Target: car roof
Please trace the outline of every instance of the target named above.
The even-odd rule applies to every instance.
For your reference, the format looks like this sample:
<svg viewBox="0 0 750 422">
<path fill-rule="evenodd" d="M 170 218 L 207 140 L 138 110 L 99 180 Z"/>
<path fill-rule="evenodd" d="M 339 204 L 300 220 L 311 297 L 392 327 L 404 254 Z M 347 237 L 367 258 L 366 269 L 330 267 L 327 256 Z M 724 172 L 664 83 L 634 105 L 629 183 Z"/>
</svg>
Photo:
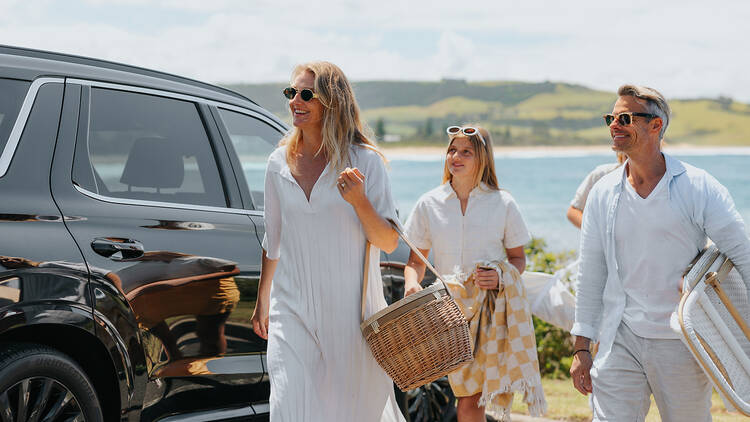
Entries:
<svg viewBox="0 0 750 422">
<path fill-rule="evenodd" d="M 0 76 L 27 80 L 33 80 L 42 76 L 60 76 L 143 87 L 181 93 L 247 108 L 259 111 L 279 122 L 278 118 L 248 98 L 231 90 L 207 83 L 167 73 L 109 61 L 73 55 L 4 45 L 0 45 Z"/>
</svg>

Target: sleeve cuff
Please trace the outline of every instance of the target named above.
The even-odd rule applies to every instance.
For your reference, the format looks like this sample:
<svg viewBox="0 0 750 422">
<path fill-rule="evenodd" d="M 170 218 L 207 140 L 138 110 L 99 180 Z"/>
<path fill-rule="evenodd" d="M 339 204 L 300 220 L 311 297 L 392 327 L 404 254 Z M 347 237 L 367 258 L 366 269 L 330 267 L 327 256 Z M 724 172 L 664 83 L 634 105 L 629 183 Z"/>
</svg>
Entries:
<svg viewBox="0 0 750 422">
<path fill-rule="evenodd" d="M 592 342 L 597 341 L 597 330 L 593 326 L 576 321 L 573 326 L 570 332 L 573 335 L 589 338 Z"/>
<path fill-rule="evenodd" d="M 431 242 L 430 242 L 422 237 L 414 234 L 409 231 L 409 227 L 407 227 L 406 230 L 403 230 L 404 234 L 409 240 L 413 245 L 420 249 L 431 249 Z"/>
<path fill-rule="evenodd" d="M 430 242 L 424 241 L 421 239 L 417 239 L 410 237 L 409 238 L 409 239 L 413 245 L 417 247 L 419 249 L 432 249 L 431 246 Z"/>
<path fill-rule="evenodd" d="M 277 247 L 274 251 L 269 250 L 269 243 L 267 235 L 265 233 L 262 241 L 261 244 L 263 250 L 266 251 L 266 258 L 272 260 L 278 260 L 280 257 L 280 251 Z"/>
<path fill-rule="evenodd" d="M 524 246 L 531 241 L 531 237 L 527 230 L 525 234 L 518 236 L 508 240 L 505 247 L 509 249 L 515 248 L 517 247 Z"/>
</svg>

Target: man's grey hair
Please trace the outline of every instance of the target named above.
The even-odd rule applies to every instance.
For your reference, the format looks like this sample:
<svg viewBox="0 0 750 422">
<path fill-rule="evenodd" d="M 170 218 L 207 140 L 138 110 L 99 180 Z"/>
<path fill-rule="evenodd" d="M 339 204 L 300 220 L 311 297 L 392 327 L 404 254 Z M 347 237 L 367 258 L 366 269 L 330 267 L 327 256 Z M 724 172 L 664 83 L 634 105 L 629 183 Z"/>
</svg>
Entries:
<svg viewBox="0 0 750 422">
<path fill-rule="evenodd" d="M 618 90 L 618 96 L 632 96 L 645 102 L 648 113 L 653 114 L 661 118 L 663 123 L 659 136 L 662 140 L 669 123 L 671 114 L 671 110 L 666 100 L 662 94 L 655 89 L 649 87 L 627 84 L 621 86 Z"/>
</svg>

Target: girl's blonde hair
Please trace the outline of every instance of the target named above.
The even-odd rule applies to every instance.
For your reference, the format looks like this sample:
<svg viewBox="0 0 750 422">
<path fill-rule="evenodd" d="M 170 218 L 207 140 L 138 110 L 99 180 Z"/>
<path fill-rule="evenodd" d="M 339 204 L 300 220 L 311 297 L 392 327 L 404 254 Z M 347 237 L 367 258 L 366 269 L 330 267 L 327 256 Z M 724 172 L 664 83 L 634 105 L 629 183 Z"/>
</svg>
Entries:
<svg viewBox="0 0 750 422">
<path fill-rule="evenodd" d="M 485 142 L 484 144 L 478 135 L 466 136 L 470 141 L 475 152 L 477 163 L 474 176 L 473 185 L 475 188 L 481 182 L 485 183 L 492 190 L 500 190 L 495 170 L 493 149 L 490 133 L 485 129 L 476 125 L 464 125 L 461 127 L 474 127 L 478 130 Z M 452 174 L 450 173 L 447 160 L 445 160 L 444 171 L 442 183 L 446 183 L 452 181 Z M 460 131 L 458 135 L 449 135 L 451 137 L 446 154 L 457 136 L 465 136 Z"/>
<path fill-rule="evenodd" d="M 322 143 L 320 149 L 317 153 L 324 153 L 328 161 L 337 172 L 342 171 L 348 163 L 349 147 L 354 144 L 373 149 L 386 161 L 373 139 L 370 129 L 361 119 L 360 111 L 351 85 L 341 69 L 332 63 L 324 61 L 315 61 L 296 66 L 292 73 L 292 81 L 303 72 L 310 71 L 314 76 L 314 91 L 323 106 Z M 302 138 L 302 131 L 296 127 L 280 141 L 280 145 L 287 145 L 286 157 L 288 163 L 293 164 L 295 155 L 299 148 L 299 144 Z"/>
</svg>

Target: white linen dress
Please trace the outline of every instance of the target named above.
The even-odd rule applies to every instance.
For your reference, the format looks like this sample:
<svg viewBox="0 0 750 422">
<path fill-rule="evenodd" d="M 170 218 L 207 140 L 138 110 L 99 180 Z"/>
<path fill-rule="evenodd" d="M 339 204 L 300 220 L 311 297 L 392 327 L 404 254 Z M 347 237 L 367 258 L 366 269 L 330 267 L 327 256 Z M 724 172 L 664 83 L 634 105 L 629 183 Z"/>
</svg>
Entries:
<svg viewBox="0 0 750 422">
<path fill-rule="evenodd" d="M 360 222 L 352 206 L 342 198 L 335 184 L 338 174 L 328 165 L 313 187 L 309 201 L 291 173 L 286 160 L 286 147 L 280 147 L 271 154 L 266 172 L 265 191 L 265 214 L 266 234 L 262 243 L 269 259 L 280 259 L 271 287 L 267 360 L 271 386 L 270 405 L 270 421 L 403 421 L 395 401 L 392 382 L 374 359 L 360 331 L 360 307 L 366 237 Z M 353 146 L 349 150 L 350 167 L 357 167 L 365 176 L 365 192 L 378 214 L 396 220 L 396 212 L 384 163 L 377 153 L 367 147 Z M 379 268 L 379 249 L 371 247 L 369 282 L 365 314 L 367 318 L 386 306 Z"/>
</svg>

